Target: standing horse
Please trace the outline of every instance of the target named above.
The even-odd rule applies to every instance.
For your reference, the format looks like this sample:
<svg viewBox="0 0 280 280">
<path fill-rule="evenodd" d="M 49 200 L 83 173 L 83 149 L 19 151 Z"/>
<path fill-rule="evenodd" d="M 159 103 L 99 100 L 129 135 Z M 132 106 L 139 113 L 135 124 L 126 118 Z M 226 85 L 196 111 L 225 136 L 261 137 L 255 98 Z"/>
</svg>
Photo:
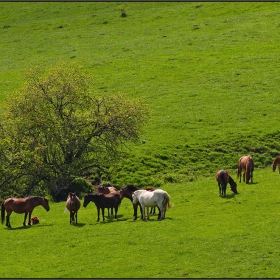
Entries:
<svg viewBox="0 0 280 280">
<path fill-rule="evenodd" d="M 97 223 L 100 219 L 100 208 L 102 211 L 103 221 L 105 220 L 104 215 L 104 209 L 113 207 L 115 210 L 115 219 L 117 219 L 117 216 L 118 208 L 121 202 L 120 196 L 121 195 L 112 193 L 113 194 L 85 194 L 84 199 L 83 207 L 86 207 L 89 203 L 90 201 L 94 202 L 97 208 L 98 216 Z"/>
<path fill-rule="evenodd" d="M 251 183 L 253 183 L 253 177 L 254 165 L 253 158 L 249 155 L 245 156 L 243 156 L 239 159 L 238 164 L 238 168 L 237 177 L 241 178 L 240 179 L 240 184 L 241 182 L 242 169 L 244 169 L 243 178 L 243 182 L 245 182 L 245 176 L 246 178 L 246 184 L 248 184 L 251 179 Z"/>
<path fill-rule="evenodd" d="M 141 218 L 143 218 L 142 210 L 141 206 L 139 202 L 135 204 L 133 204 L 133 201 L 132 196 L 134 192 L 135 191 L 140 189 L 132 185 L 127 185 L 129 186 L 123 187 L 121 188 L 120 192 L 120 196 L 121 200 L 125 197 L 129 199 L 132 202 L 134 211 L 133 217 L 134 215 L 134 220 L 138 219 L 137 218 L 137 209 L 139 205 L 141 213 Z"/>
<path fill-rule="evenodd" d="M 120 194 L 120 192 L 114 187 L 110 185 L 106 186 L 100 185 L 96 185 L 98 186 L 94 186 L 94 190 L 95 189 L 97 194 L 104 194 L 115 193 Z M 113 207 L 111 207 L 111 215 L 113 215 Z M 109 215 L 109 210 L 110 210 L 108 207 L 108 217 Z"/>
<path fill-rule="evenodd" d="M 75 193 L 70 192 L 68 195 L 68 197 L 66 203 L 66 209 L 69 210 L 70 214 L 70 224 L 74 223 L 74 221 L 77 225 L 77 213 L 80 208 L 80 202 L 79 198 L 75 195 Z"/>
<path fill-rule="evenodd" d="M 139 202 L 135 204 L 133 204 L 133 201 L 132 196 L 134 192 L 135 191 L 140 189 L 132 185 L 127 185 L 129 186 L 123 187 L 121 188 L 120 193 L 120 198 L 122 199 L 125 197 L 129 199 L 132 202 L 133 206 L 134 214 L 133 212 L 134 220 L 138 219 L 137 218 L 137 210 L 138 206 L 140 207 L 141 215 L 141 219 L 143 219 L 143 214 L 141 206 Z M 154 191 L 155 189 L 156 188 L 148 187 L 144 189 L 148 191 Z M 150 214 L 155 214 L 155 207 L 152 207 L 151 210 Z M 160 217 L 160 209 L 159 212 L 158 217 Z"/>
<path fill-rule="evenodd" d="M 20 214 L 25 213 L 24 218 L 23 225 L 26 226 L 25 222 L 26 222 L 27 215 L 29 214 L 29 220 L 28 225 L 31 225 L 31 215 L 34 208 L 40 205 L 44 207 L 46 211 L 49 211 L 50 209 L 48 201 L 46 198 L 35 196 L 28 196 L 30 197 L 20 198 L 9 198 L 7 199 L 2 202 L 1 213 L 1 218 L 2 224 L 3 224 L 5 216 L 5 209 L 7 213 L 6 220 L 6 226 L 10 228 L 11 227 L 10 220 L 10 216 L 13 211 L 16 213 Z"/>
<path fill-rule="evenodd" d="M 145 208 L 147 208 L 147 218 L 149 221 L 149 207 L 153 207 L 157 206 L 160 210 L 161 215 L 158 219 L 162 220 L 165 219 L 165 214 L 168 206 L 169 209 L 171 206 L 169 202 L 170 202 L 170 197 L 168 193 L 162 190 L 158 189 L 152 192 L 145 190 L 137 190 L 132 194 L 134 204 L 138 202 L 142 205 L 141 206 L 143 214 L 143 220 L 146 220 L 145 212 Z"/>
<path fill-rule="evenodd" d="M 274 160 L 272 164 L 273 168 L 273 172 L 275 172 L 277 165 L 278 167 L 279 173 L 280 175 L 280 155 L 278 155 Z"/>
<path fill-rule="evenodd" d="M 237 185 L 229 174 L 226 170 L 222 169 L 223 170 L 219 170 L 216 174 L 216 181 L 218 182 L 219 192 L 219 196 L 226 196 L 226 187 L 228 183 L 230 184 L 230 188 L 235 194 L 239 193 L 237 191 Z"/>
</svg>

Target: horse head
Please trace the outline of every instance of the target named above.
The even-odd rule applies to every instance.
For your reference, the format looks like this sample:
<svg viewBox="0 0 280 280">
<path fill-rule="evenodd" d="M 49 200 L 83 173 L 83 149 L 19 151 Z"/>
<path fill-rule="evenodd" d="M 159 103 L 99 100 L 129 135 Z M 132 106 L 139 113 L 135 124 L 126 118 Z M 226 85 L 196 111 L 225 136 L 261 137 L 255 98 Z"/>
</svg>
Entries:
<svg viewBox="0 0 280 280">
<path fill-rule="evenodd" d="M 233 182 L 230 186 L 231 191 L 236 194 L 238 194 L 237 190 L 237 186 L 236 182 Z"/>
<path fill-rule="evenodd" d="M 48 213 L 49 209 L 50 211 L 50 208 L 48 200 L 49 199 L 43 198 L 42 203 L 42 205 Z"/>
</svg>

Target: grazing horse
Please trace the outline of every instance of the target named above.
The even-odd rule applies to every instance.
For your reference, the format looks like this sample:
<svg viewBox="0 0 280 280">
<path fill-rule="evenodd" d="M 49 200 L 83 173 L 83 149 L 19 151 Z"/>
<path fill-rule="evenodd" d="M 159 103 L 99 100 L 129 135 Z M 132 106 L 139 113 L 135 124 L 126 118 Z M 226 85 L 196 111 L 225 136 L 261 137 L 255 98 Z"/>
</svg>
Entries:
<svg viewBox="0 0 280 280">
<path fill-rule="evenodd" d="M 226 196 L 226 187 L 228 183 L 230 184 L 230 188 L 235 194 L 239 193 L 237 191 L 237 185 L 229 174 L 227 170 L 221 169 L 223 170 L 219 170 L 216 174 L 216 181 L 218 182 L 219 192 L 219 196 Z"/>
<path fill-rule="evenodd" d="M 121 202 L 120 195 L 115 193 L 105 194 L 94 194 L 90 193 L 84 195 L 84 200 L 83 207 L 86 207 L 89 203 L 90 201 L 94 202 L 97 208 L 98 216 L 97 223 L 100 219 L 100 208 L 102 211 L 103 221 L 105 220 L 104 215 L 104 209 L 113 207 L 115 210 L 115 219 L 117 219 L 117 216 L 118 208 Z"/>
<path fill-rule="evenodd" d="M 147 208 L 147 218 L 149 221 L 149 207 L 153 207 L 157 206 L 160 210 L 161 215 L 157 218 L 161 220 L 165 219 L 165 214 L 168 206 L 169 209 L 171 206 L 169 202 L 170 202 L 170 198 L 169 194 L 165 191 L 158 189 L 152 192 L 145 190 L 137 190 L 132 194 L 134 204 L 138 202 L 142 205 L 141 206 L 143 214 L 143 220 L 146 220 L 145 212 L 145 208 Z"/>
<path fill-rule="evenodd" d="M 48 201 L 46 198 L 35 196 L 28 196 L 30 197 L 20 198 L 9 198 L 5 200 L 2 202 L 1 213 L 1 218 L 2 224 L 3 224 L 5 216 L 5 209 L 7 213 L 6 220 L 6 226 L 10 228 L 11 227 L 10 220 L 10 216 L 13 211 L 16 213 L 20 214 L 25 213 L 24 218 L 23 225 L 26 226 L 25 222 L 26 222 L 27 215 L 29 214 L 28 225 L 31 225 L 31 215 L 34 208 L 40 205 L 44 207 L 46 211 L 49 211 L 50 209 Z"/>
<path fill-rule="evenodd" d="M 279 174 L 280 172 L 280 155 L 278 155 L 274 160 L 272 164 L 273 168 L 273 172 L 275 172 L 277 166 L 278 166 Z"/>
<path fill-rule="evenodd" d="M 77 213 L 80 208 L 80 201 L 78 197 L 77 197 L 75 193 L 71 192 L 68 195 L 68 197 L 66 203 L 66 209 L 69 210 L 70 214 L 70 224 L 74 223 L 74 221 L 77 225 Z"/>
<path fill-rule="evenodd" d="M 243 182 L 245 182 L 245 176 L 246 178 L 246 184 L 248 184 L 251 179 L 251 183 L 253 183 L 253 177 L 254 165 L 253 158 L 249 155 L 245 156 L 243 156 L 239 159 L 238 164 L 238 168 L 237 177 L 241 178 L 240 179 L 240 184 L 241 182 L 242 169 L 244 169 L 243 178 Z"/>
</svg>

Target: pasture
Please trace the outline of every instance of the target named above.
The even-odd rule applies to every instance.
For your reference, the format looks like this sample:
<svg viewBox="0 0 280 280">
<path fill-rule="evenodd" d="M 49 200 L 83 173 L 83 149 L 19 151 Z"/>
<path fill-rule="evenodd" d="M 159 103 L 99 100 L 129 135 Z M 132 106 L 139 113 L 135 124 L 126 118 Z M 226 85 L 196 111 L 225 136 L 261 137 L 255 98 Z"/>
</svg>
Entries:
<svg viewBox="0 0 280 280">
<path fill-rule="evenodd" d="M 224 199 L 218 196 L 218 187 L 214 177 L 184 184 L 167 184 L 164 188 L 171 196 L 171 203 L 174 207 L 167 210 L 166 219 L 158 222 L 156 216 L 152 216 L 150 221 L 133 220 L 133 212 L 131 202 L 124 198 L 119 209 L 118 219 L 106 218 L 104 222 L 96 222 L 97 212 L 93 202 L 78 211 L 78 225 L 69 225 L 69 212 L 64 213 L 65 203 L 51 203 L 49 213 L 40 206 L 35 209 L 33 214 L 40 218 L 40 223 L 31 227 L 21 227 L 23 215 L 13 213 L 11 217 L 12 229 L 6 229 L 3 224 L 1 231 L 1 264 L 0 273 L 3 278 L 31 277 L 36 278 L 193 278 L 277 278 L 279 274 L 280 251 L 279 246 L 279 208 L 280 200 L 278 195 L 279 187 L 277 183 L 280 175 L 272 172 L 270 167 L 255 173 L 255 184 L 238 184 L 239 195 L 235 195 L 227 188 L 227 195 Z"/>
<path fill-rule="evenodd" d="M 133 221 L 132 203 L 124 197 L 118 212 L 118 220 L 108 219 L 104 222 L 96 222 L 97 212 L 93 202 L 78 211 L 78 225 L 69 225 L 69 213 L 64 213 L 65 203 L 50 203 L 51 211 L 47 212 L 40 206 L 32 213 L 40 218 L 40 223 L 31 227 L 21 227 L 23 216 L 13 213 L 10 218 L 12 230 L 2 225 L 0 276 L 5 278 L 179 278 L 279 278 L 279 184 L 280 176 L 277 170 L 274 174 L 270 165 L 276 155 L 280 154 L 279 135 L 279 93 L 278 52 L 280 45 L 278 38 L 280 23 L 279 17 L 280 7 L 278 2 L 161 2 L 2 2 L 0 24 L 1 43 L 0 48 L 0 103 L 23 84 L 25 74 L 29 68 L 40 63 L 46 68 L 60 60 L 80 62 L 92 76 L 95 86 L 92 90 L 92 94 L 102 95 L 122 92 L 129 98 L 144 96 L 152 112 L 150 120 L 145 127 L 141 141 L 137 144 L 128 144 L 128 155 L 116 165 L 110 167 L 108 177 L 114 186 L 132 184 L 141 187 L 150 185 L 164 189 L 170 194 L 173 207 L 167 211 L 165 220 L 157 221 L 154 215 L 150 221 Z M 249 153 L 255 160 L 254 184 L 238 183 L 236 176 L 238 158 Z M 228 186 L 226 198 L 219 198 L 215 172 L 224 167 L 236 182 L 239 194 L 233 195 Z M 121 9 L 125 9 L 128 17 L 121 17 Z"/>
</svg>

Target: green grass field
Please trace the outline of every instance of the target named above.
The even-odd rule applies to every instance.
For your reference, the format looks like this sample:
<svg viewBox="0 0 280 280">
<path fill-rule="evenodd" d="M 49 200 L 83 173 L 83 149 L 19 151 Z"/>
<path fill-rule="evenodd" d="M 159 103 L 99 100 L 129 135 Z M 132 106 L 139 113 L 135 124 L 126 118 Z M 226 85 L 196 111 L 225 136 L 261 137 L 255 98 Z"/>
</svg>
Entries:
<svg viewBox="0 0 280 280">
<path fill-rule="evenodd" d="M 96 210 L 93 204 L 79 211 L 77 227 L 69 225 L 69 215 L 64 212 L 65 203 L 52 203 L 48 213 L 40 206 L 33 212 L 40 217 L 40 224 L 32 227 L 21 228 L 23 217 L 13 213 L 10 220 L 14 229 L 9 230 L 2 226 L 2 238 L 0 276 L 4 278 L 34 277 L 41 278 L 279 278 L 279 225 L 279 174 L 272 172 L 270 165 L 274 157 L 279 154 L 279 139 L 280 133 L 278 116 L 279 94 L 278 52 L 280 45 L 278 38 L 280 23 L 279 15 L 280 7 L 277 2 L 61 2 L 1 2 L 0 7 L 1 14 L 0 21 L 0 103 L 24 83 L 25 74 L 33 65 L 41 64 L 47 68 L 60 60 L 81 63 L 92 77 L 95 85 L 91 94 L 101 95 L 123 93 L 129 98 L 144 97 L 152 112 L 139 144 L 128 144 L 128 156 L 111 168 L 108 178 L 114 186 L 134 184 L 140 187 L 150 185 L 161 187 L 171 195 L 172 209 L 168 210 L 166 220 L 159 222 L 153 216 L 151 221 L 132 221 L 132 206 L 129 200 L 123 200 L 119 213 L 118 221 L 108 220 L 104 223 L 96 223 Z M 218 169 L 227 168 L 236 181 L 236 168 L 239 157 L 251 153 L 256 163 L 255 184 L 238 184 L 239 195 L 233 196 L 228 187 L 226 198 L 219 198 L 215 174 Z M 121 9 L 125 9 L 127 16 L 121 18 Z"/>
</svg>

